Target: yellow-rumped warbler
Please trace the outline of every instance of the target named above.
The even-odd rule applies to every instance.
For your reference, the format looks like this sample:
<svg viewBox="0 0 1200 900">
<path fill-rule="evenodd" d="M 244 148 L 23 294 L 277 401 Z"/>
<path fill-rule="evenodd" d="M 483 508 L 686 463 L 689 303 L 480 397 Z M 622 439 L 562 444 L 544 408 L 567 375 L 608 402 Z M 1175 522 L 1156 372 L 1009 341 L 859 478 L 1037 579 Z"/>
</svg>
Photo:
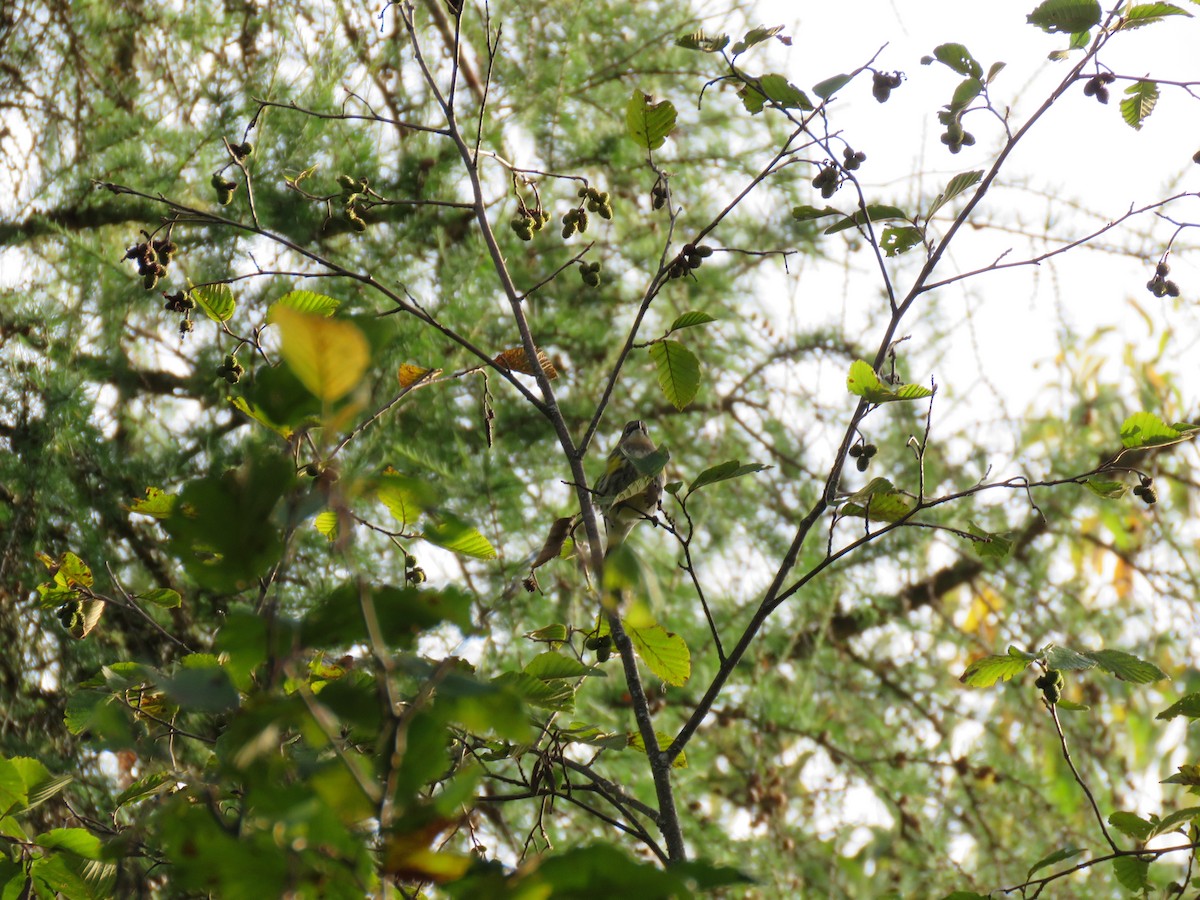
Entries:
<svg viewBox="0 0 1200 900">
<path fill-rule="evenodd" d="M 660 502 L 664 483 L 662 469 L 645 475 L 634 462 L 656 453 L 656 447 L 649 435 L 645 422 L 637 420 L 627 423 L 619 440 L 608 456 L 605 471 L 594 484 L 595 501 L 603 515 L 607 534 L 606 555 L 623 542 L 630 531 L 637 522 L 653 515 Z"/>
</svg>

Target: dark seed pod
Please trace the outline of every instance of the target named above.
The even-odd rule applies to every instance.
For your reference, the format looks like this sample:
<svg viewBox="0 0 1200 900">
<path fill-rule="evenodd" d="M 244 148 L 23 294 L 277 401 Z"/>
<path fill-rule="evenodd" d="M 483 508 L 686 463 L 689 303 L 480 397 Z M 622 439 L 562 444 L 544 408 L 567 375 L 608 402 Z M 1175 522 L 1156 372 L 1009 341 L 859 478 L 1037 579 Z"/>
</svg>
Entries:
<svg viewBox="0 0 1200 900">
<path fill-rule="evenodd" d="M 858 459 L 858 457 L 862 456 L 862 446 L 857 444 L 850 446 L 848 453 L 849 457 Z"/>
<path fill-rule="evenodd" d="M 1174 281 L 1169 280 L 1165 282 L 1164 288 L 1166 295 L 1170 297 L 1175 298 L 1180 296 L 1180 289 Z"/>
<path fill-rule="evenodd" d="M 860 456 L 856 461 L 856 469 L 860 472 L 865 472 L 870 464 L 869 459 L 864 456 Z"/>
<path fill-rule="evenodd" d="M 154 271 L 150 270 L 143 274 L 143 285 L 146 290 L 152 290 L 158 285 L 159 277 Z"/>
<path fill-rule="evenodd" d="M 179 324 L 179 331 L 182 336 L 191 333 L 194 329 L 194 322 L 189 318 L 183 318 Z"/>
<path fill-rule="evenodd" d="M 1170 266 L 1164 261 L 1158 263 L 1155 268 L 1155 274 L 1165 278 L 1170 272 Z"/>
</svg>

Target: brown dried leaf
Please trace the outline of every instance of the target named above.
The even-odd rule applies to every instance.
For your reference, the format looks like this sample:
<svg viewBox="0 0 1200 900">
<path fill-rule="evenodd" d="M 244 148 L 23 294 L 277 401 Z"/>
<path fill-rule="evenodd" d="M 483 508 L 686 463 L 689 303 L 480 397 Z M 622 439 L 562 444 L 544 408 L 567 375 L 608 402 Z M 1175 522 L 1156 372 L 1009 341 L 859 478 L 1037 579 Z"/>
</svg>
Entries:
<svg viewBox="0 0 1200 900">
<path fill-rule="evenodd" d="M 545 542 L 539 554 L 530 567 L 531 572 L 551 560 L 558 557 L 569 534 L 574 520 L 573 517 L 557 518 L 552 525 Z"/>
<path fill-rule="evenodd" d="M 522 347 L 514 347 L 500 353 L 494 360 L 501 367 L 525 374 L 532 375 L 534 372 Z M 558 372 L 554 365 L 544 351 L 537 350 L 538 361 L 547 378 L 552 380 L 558 377 Z"/>
</svg>

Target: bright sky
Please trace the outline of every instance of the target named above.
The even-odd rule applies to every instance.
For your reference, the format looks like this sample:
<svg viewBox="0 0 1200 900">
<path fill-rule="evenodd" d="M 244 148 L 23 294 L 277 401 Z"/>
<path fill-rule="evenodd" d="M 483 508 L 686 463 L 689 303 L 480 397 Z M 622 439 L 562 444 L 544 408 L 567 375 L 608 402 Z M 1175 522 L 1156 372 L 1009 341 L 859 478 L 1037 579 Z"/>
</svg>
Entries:
<svg viewBox="0 0 1200 900">
<path fill-rule="evenodd" d="M 794 43 L 790 48 L 775 42 L 742 58 L 748 71 L 781 72 L 805 91 L 820 80 L 861 65 L 885 45 L 875 67 L 906 72 L 908 79 L 883 106 L 871 98 L 869 78 L 843 89 L 832 109 L 831 124 L 869 157 L 859 174 L 870 195 L 903 206 L 918 194 L 933 194 L 955 173 L 988 167 L 1004 137 L 1000 123 L 983 111 L 964 120 L 979 142 L 955 156 L 940 144 L 936 111 L 947 102 L 960 77 L 943 65 L 921 66 L 918 60 L 944 42 L 964 43 L 984 68 L 999 60 L 1008 65 L 991 86 L 994 104 L 1010 107 L 1013 130 L 1025 122 L 1072 63 L 1047 61 L 1048 54 L 1067 45 L 1064 35 L 1047 35 L 1025 22 L 1036 2 L 981 5 L 948 0 L 903 3 L 867 0 L 852 6 L 760 0 L 760 24 L 784 24 Z M 1182 287 L 1182 300 L 1155 299 L 1144 287 L 1173 227 L 1144 214 L 1101 243 L 1136 247 L 1144 260 L 1093 251 L 1073 252 L 1041 266 L 991 273 L 942 293 L 950 311 L 972 318 L 972 336 L 937 376 L 944 385 L 968 388 L 979 370 L 996 385 L 1013 413 L 1020 413 L 1051 374 L 1029 370 L 1032 362 L 1054 360 L 1063 323 L 1086 335 L 1105 322 L 1115 329 L 1106 345 L 1106 378 L 1122 378 L 1122 345 L 1133 340 L 1151 356 L 1164 330 L 1173 332 L 1168 352 L 1179 361 L 1195 357 L 1200 341 L 1200 255 L 1179 250 L 1200 245 L 1200 231 L 1185 231 L 1171 256 L 1172 278 Z M 1137 206 L 1180 191 L 1200 191 L 1200 168 L 1190 158 L 1200 147 L 1200 104 L 1182 90 L 1164 86 L 1157 108 L 1139 133 L 1122 122 L 1117 108 L 1124 84 L 1116 83 L 1107 107 L 1082 94 L 1082 84 L 1070 91 L 1013 153 L 1007 169 L 982 209 L 983 219 L 1005 225 L 1010 231 L 968 231 L 959 236 L 949 260 L 951 272 L 977 269 L 1011 249 L 1006 261 L 1027 258 L 1043 248 L 1010 229 L 1074 239 Z M 1118 74 L 1200 81 L 1200 19 L 1179 17 L 1118 36 L 1100 58 Z M 848 310 L 880 282 L 848 279 L 840 265 L 807 267 L 793 286 L 797 296 L 839 297 Z M 1171 206 L 1173 217 L 1200 223 L 1200 199 L 1193 197 Z M 1200 394 L 1200 367 L 1190 366 L 1190 403 L 1179 414 L 1196 416 Z M 851 260 L 869 266 L 869 255 L 861 250 Z M 847 285 L 860 293 L 847 298 Z"/>
</svg>

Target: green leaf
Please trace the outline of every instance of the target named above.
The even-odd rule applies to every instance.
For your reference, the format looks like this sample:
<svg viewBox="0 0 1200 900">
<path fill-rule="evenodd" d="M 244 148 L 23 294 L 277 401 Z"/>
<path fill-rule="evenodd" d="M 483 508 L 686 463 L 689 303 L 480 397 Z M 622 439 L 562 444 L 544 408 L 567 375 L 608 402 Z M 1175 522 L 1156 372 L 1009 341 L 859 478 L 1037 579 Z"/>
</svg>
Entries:
<svg viewBox="0 0 1200 900">
<path fill-rule="evenodd" d="M 1012 655 L 1005 656 L 988 656 L 971 663 L 960 677 L 959 681 L 973 687 L 992 687 L 998 680 L 1008 681 L 1025 670 L 1031 661 Z"/>
<path fill-rule="evenodd" d="M 1122 856 L 1113 860 L 1113 870 L 1118 881 L 1126 888 L 1131 891 L 1142 891 L 1147 885 L 1149 861 L 1130 856 Z"/>
<path fill-rule="evenodd" d="M 1116 30 L 1129 30 L 1160 22 L 1166 17 L 1180 15 L 1191 17 L 1191 13 L 1172 4 L 1163 2 L 1140 4 L 1131 7 L 1121 18 Z"/>
<path fill-rule="evenodd" d="M 338 525 L 338 516 L 336 511 L 332 510 L 325 510 L 319 514 L 314 518 L 313 525 L 314 529 L 323 535 L 330 541 L 334 541 L 337 537 Z"/>
<path fill-rule="evenodd" d="M 568 631 L 566 626 L 561 624 L 553 624 L 526 633 L 525 637 L 533 641 L 550 643 L 552 644 L 564 642 L 568 639 Z"/>
<path fill-rule="evenodd" d="M 897 386 L 890 388 L 884 386 L 868 362 L 857 360 L 851 365 L 847 381 L 847 388 L 850 393 L 864 398 L 872 403 L 880 403 L 901 400 L 921 399 L 932 395 L 932 390 L 922 386 L 910 384 Z"/>
<path fill-rule="evenodd" d="M 675 126 L 677 115 L 675 108 L 669 101 L 653 102 L 651 97 L 638 90 L 634 90 L 626 107 L 626 122 L 628 134 L 639 146 L 649 151 L 660 148 Z"/>
<path fill-rule="evenodd" d="M 1117 499 L 1122 497 L 1130 490 L 1123 482 L 1088 478 L 1083 483 L 1093 494 L 1105 499 Z"/>
<path fill-rule="evenodd" d="M 1098 0 L 1044 0 L 1027 18 L 1027 22 L 1048 33 L 1065 33 L 1072 34 L 1089 30 L 1099 24 L 1103 14 Z"/>
<path fill-rule="evenodd" d="M 784 25 L 770 27 L 762 26 L 754 28 L 747 32 L 741 41 L 736 42 L 731 49 L 733 55 L 739 55 L 752 47 L 777 35 L 783 31 Z"/>
<path fill-rule="evenodd" d="M 178 781 L 177 777 L 168 772 L 157 772 L 136 780 L 118 795 L 115 801 L 117 809 L 145 798 L 159 794 L 172 789 Z"/>
<path fill-rule="evenodd" d="M 798 221 L 805 221 L 825 217 L 831 215 L 845 215 L 841 211 L 829 206 L 822 208 L 818 208 L 808 205 L 800 205 L 793 208 L 792 215 Z"/>
<path fill-rule="evenodd" d="M 640 733 L 628 733 L 627 740 L 627 745 L 643 753 L 646 752 L 645 743 Z M 663 750 L 670 746 L 672 740 L 671 736 L 656 730 L 655 735 L 659 750 Z M 688 768 L 685 754 L 681 752 L 671 763 L 671 768 Z"/>
<path fill-rule="evenodd" d="M 10 760 L 0 755 L 0 815 L 4 815 L 14 810 L 21 810 L 25 808 L 28 802 L 27 788 L 20 769 Z"/>
<path fill-rule="evenodd" d="M 1169 720 L 1181 715 L 1191 718 L 1200 718 L 1200 693 L 1192 693 L 1183 697 L 1158 714 L 1155 719 Z"/>
<path fill-rule="evenodd" d="M 176 499 L 175 495 L 169 494 L 156 487 L 147 487 L 145 491 L 146 495 L 144 499 L 134 500 L 127 508 L 130 512 L 148 516 L 159 519 L 164 519 L 170 516 Z"/>
<path fill-rule="evenodd" d="M 843 87 L 851 81 L 852 76 L 845 74 L 839 74 L 826 79 L 814 85 L 813 92 L 823 100 L 827 100 Z"/>
<path fill-rule="evenodd" d="M 547 651 L 540 654 L 528 663 L 523 669 L 525 673 L 544 680 L 580 677 L 591 674 L 602 674 L 582 663 L 574 657 L 569 657 L 555 651 Z"/>
<path fill-rule="evenodd" d="M 362 331 L 352 323 L 301 312 L 276 303 L 268 312 L 268 321 L 278 326 L 281 333 L 280 353 L 296 376 L 315 397 L 327 403 L 341 399 L 358 385 L 366 370 L 370 356 L 369 344 Z"/>
<path fill-rule="evenodd" d="M 717 319 L 706 312 L 700 311 L 690 311 L 682 314 L 675 319 L 668 329 L 668 333 L 683 329 L 684 328 L 702 325 L 717 321 Z"/>
<path fill-rule="evenodd" d="M 814 107 L 805 92 L 787 80 L 782 74 L 767 74 L 760 77 L 755 84 L 745 84 L 738 92 L 744 107 L 753 115 L 762 111 L 769 99 L 776 106 L 786 109 L 799 109 L 810 112 Z"/>
<path fill-rule="evenodd" d="M 977 78 L 968 78 L 960 83 L 953 93 L 950 105 L 951 112 L 956 112 L 966 109 L 970 102 L 983 91 L 983 82 Z"/>
<path fill-rule="evenodd" d="M 1126 98 L 1120 102 L 1120 111 L 1125 122 L 1136 130 L 1140 130 L 1145 119 L 1154 111 L 1159 95 L 1158 84 L 1150 80 L 1139 80 L 1125 90 Z"/>
<path fill-rule="evenodd" d="M 972 550 L 983 559 L 996 560 L 1005 559 L 1011 553 L 1012 541 L 997 533 L 990 533 L 971 523 L 968 527 L 968 532 L 980 540 L 971 541 Z"/>
<path fill-rule="evenodd" d="M 424 527 L 422 537 L 429 542 L 461 555 L 479 559 L 496 559 L 496 551 L 491 544 L 477 529 L 450 513 L 441 512 L 437 514 L 437 521 Z"/>
<path fill-rule="evenodd" d="M 1050 668 L 1065 671 L 1085 671 L 1096 667 L 1097 662 L 1084 654 L 1078 653 L 1065 647 L 1050 645 L 1044 652 L 1044 658 L 1046 663 Z"/>
<path fill-rule="evenodd" d="M 331 317 L 340 305 L 340 301 L 336 299 L 305 290 L 294 290 L 284 295 L 277 300 L 275 305 L 295 310 L 299 312 L 326 317 Z"/>
<path fill-rule="evenodd" d="M 27 797 L 25 809 L 32 809 L 61 792 L 67 785 L 74 781 L 73 775 L 53 776 L 43 763 L 35 759 L 17 756 L 9 761 L 17 768 L 25 785 Z"/>
<path fill-rule="evenodd" d="M 1134 448 L 1169 445 L 1193 439 L 1200 430 L 1197 426 L 1185 423 L 1168 425 L 1155 415 L 1147 412 L 1140 412 L 1129 416 L 1121 426 L 1120 435 L 1123 445 L 1127 448 Z"/>
<path fill-rule="evenodd" d="M 669 632 L 660 625 L 655 625 L 629 629 L 629 634 L 636 652 L 654 674 L 665 682 L 674 686 L 681 686 L 687 682 L 691 673 L 690 653 L 684 639 L 676 633 Z"/>
<path fill-rule="evenodd" d="M 649 352 L 656 365 L 659 383 L 666 398 L 676 409 L 681 411 L 692 402 L 698 390 L 700 377 L 699 359 L 680 342 L 669 340 L 655 342 L 649 348 Z"/>
<path fill-rule="evenodd" d="M 874 477 L 865 486 L 847 497 L 839 512 L 842 516 L 850 516 L 888 522 L 897 521 L 908 515 L 912 508 L 912 498 L 896 490 L 888 479 L 881 477 Z"/>
<path fill-rule="evenodd" d="M 172 589 L 161 588 L 151 590 L 137 595 L 138 599 L 144 600 L 157 606 L 163 609 L 179 608 L 183 602 L 180 594 Z"/>
<path fill-rule="evenodd" d="M 211 320 L 218 322 L 225 322 L 231 318 L 236 307 L 236 303 L 230 285 L 223 283 L 192 288 L 190 294 L 197 304 Z"/>
<path fill-rule="evenodd" d="M 100 839 L 84 828 L 55 828 L 40 835 L 34 840 L 39 846 L 49 849 L 63 850 L 84 858 L 96 860 L 103 859 L 104 849 Z"/>
<path fill-rule="evenodd" d="M 730 38 L 728 34 L 721 34 L 709 36 L 700 30 L 679 36 L 676 41 L 676 45 L 686 49 L 710 53 L 718 52 L 723 49 L 729 44 Z"/>
<path fill-rule="evenodd" d="M 1200 807 L 1190 807 L 1175 811 L 1165 816 L 1160 820 L 1154 823 L 1153 827 L 1149 834 L 1147 839 L 1176 830 L 1180 824 L 1193 822 L 1200 819 Z"/>
<path fill-rule="evenodd" d="M 1003 62 L 998 61 L 990 66 L 984 81 L 985 84 L 991 84 L 993 81 L 1006 66 L 1007 65 Z"/>
<path fill-rule="evenodd" d="M 906 213 L 897 207 L 883 204 L 870 204 L 864 210 L 860 209 L 851 215 L 825 229 L 824 234 L 828 235 L 840 232 L 856 226 L 865 225 L 868 221 L 875 222 L 891 219 L 907 219 Z"/>
<path fill-rule="evenodd" d="M 1178 767 L 1177 773 L 1165 779 L 1160 783 L 1178 784 L 1193 787 L 1200 786 L 1200 766 L 1196 765 L 1186 764 Z"/>
<path fill-rule="evenodd" d="M 934 49 L 932 58 L 926 57 L 921 60 L 925 64 L 929 64 L 936 60 L 947 66 L 959 74 L 970 77 L 979 78 L 982 74 L 982 67 L 974 58 L 965 46 L 959 43 L 944 43 Z"/>
<path fill-rule="evenodd" d="M 1027 880 L 1032 878 L 1033 874 L 1042 869 L 1047 867 L 1074 857 L 1082 853 L 1087 852 L 1082 848 L 1077 848 L 1073 846 L 1068 846 L 1051 853 L 1036 862 L 1028 871 L 1027 876 Z"/>
<path fill-rule="evenodd" d="M 216 713 L 225 712 L 236 708 L 240 702 L 239 694 L 224 669 L 215 664 L 198 666 L 183 665 L 173 676 L 161 675 L 155 680 L 171 699 L 187 710 Z"/>
<path fill-rule="evenodd" d="M 559 711 L 573 711 L 575 690 L 572 683 L 562 679 L 546 681 L 524 672 L 505 672 L 493 679 L 493 684 L 503 686 L 513 691 L 528 704 L 539 707 Z"/>
<path fill-rule="evenodd" d="M 1106 649 L 1101 651 L 1085 652 L 1083 655 L 1093 660 L 1102 668 L 1122 680 L 1137 684 L 1147 684 L 1162 680 L 1169 680 L 1169 676 L 1155 665 L 1125 652 L 1117 650 Z"/>
<path fill-rule="evenodd" d="M 622 732 L 607 732 L 594 725 L 578 722 L 572 722 L 569 728 L 563 731 L 559 732 L 559 736 L 566 741 L 586 744 L 612 750 L 624 750 L 629 744 L 627 735 Z"/>
<path fill-rule="evenodd" d="M 1133 813 L 1125 811 L 1116 811 L 1109 816 L 1108 823 L 1126 835 L 1139 841 L 1145 841 L 1153 830 L 1153 825 L 1149 822 Z"/>
<path fill-rule="evenodd" d="M 707 485 L 767 470 L 773 467 L 757 463 L 741 464 L 739 460 L 729 460 L 704 470 L 694 479 L 688 488 L 688 495 Z"/>
<path fill-rule="evenodd" d="M 1055 704 L 1059 711 L 1089 711 L 1091 707 L 1068 700 L 1061 699 Z"/>
<path fill-rule="evenodd" d="M 888 227 L 884 229 L 879 240 L 879 245 L 887 257 L 895 257 L 907 251 L 913 247 L 922 244 L 924 236 L 921 230 L 912 226 L 903 226 L 901 227 Z"/>
<path fill-rule="evenodd" d="M 412 526 L 424 511 L 435 505 L 438 499 L 437 493 L 427 479 L 402 475 L 389 468 L 379 477 L 376 488 L 376 496 L 403 527 Z"/>
<path fill-rule="evenodd" d="M 982 169 L 958 174 L 951 178 L 946 187 L 934 200 L 925 216 L 926 220 L 930 219 L 939 209 L 951 200 L 981 181 L 983 174 Z"/>
<path fill-rule="evenodd" d="M 228 398 L 230 403 L 241 412 L 261 425 L 277 433 L 286 440 L 290 440 L 294 430 L 286 424 L 282 425 L 275 422 L 256 404 L 250 402 L 241 396 Z"/>
</svg>

